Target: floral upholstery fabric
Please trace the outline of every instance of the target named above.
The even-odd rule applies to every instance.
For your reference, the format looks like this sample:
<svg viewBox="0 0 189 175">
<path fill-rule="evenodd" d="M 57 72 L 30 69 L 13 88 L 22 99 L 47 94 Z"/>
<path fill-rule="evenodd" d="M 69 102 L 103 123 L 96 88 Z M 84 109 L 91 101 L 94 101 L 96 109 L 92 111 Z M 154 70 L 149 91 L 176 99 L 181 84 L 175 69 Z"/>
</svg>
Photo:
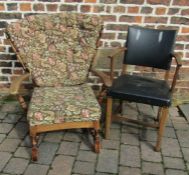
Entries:
<svg viewBox="0 0 189 175">
<path fill-rule="evenodd" d="M 100 34 L 102 24 L 100 18 L 94 15 L 90 16 L 91 15 L 68 13 L 63 13 L 59 14 L 50 14 L 29 16 L 23 19 L 11 24 L 7 28 L 7 30 L 18 51 L 20 56 L 26 67 L 30 70 L 32 78 L 37 86 L 34 90 L 29 106 L 27 117 L 31 126 L 49 124 L 69 122 L 90 121 L 99 120 L 101 113 L 99 105 L 93 92 L 90 86 L 85 83 L 92 60 L 96 52 L 96 44 Z"/>
<path fill-rule="evenodd" d="M 89 68 L 93 57 L 95 56 L 96 50 L 96 43 L 100 33 L 101 29 L 102 23 L 99 17 L 94 15 L 90 15 L 73 13 L 62 13 L 58 14 L 54 14 L 36 15 L 26 17 L 26 19 L 23 19 L 11 24 L 6 28 L 11 37 L 11 39 L 19 52 L 19 54 L 30 71 L 33 78 L 37 86 L 60 86 L 75 85 L 80 84 L 85 82 L 87 77 Z"/>
<path fill-rule="evenodd" d="M 60 87 L 56 88 L 52 87 L 44 87 L 34 88 L 34 90 L 31 101 L 29 107 L 28 114 L 27 116 L 30 123 L 30 126 L 46 124 L 53 124 L 58 123 L 69 122 L 88 121 L 99 120 L 101 114 L 100 107 L 90 86 L 86 84 L 74 86 L 66 87 Z"/>
</svg>

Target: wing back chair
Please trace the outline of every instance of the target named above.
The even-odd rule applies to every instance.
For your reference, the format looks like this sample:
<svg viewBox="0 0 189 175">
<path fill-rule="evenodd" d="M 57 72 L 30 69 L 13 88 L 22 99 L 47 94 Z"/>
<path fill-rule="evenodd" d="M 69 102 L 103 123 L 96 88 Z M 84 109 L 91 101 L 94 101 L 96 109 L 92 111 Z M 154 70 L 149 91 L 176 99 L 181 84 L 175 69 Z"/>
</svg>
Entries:
<svg viewBox="0 0 189 175">
<path fill-rule="evenodd" d="M 27 118 L 30 128 L 30 133 L 32 144 L 32 160 L 37 160 L 38 153 L 37 144 L 37 136 L 39 133 L 58 130 L 76 128 L 93 128 L 94 148 L 97 153 L 100 151 L 100 146 L 98 132 L 100 126 L 99 121 L 101 114 L 100 107 L 90 86 L 86 84 L 88 74 L 93 58 L 96 54 L 96 50 L 102 27 L 102 21 L 98 16 L 73 13 L 61 13 L 57 14 L 34 15 L 26 17 L 26 18 L 10 24 L 7 28 L 6 33 L 12 47 L 23 66 L 29 73 L 23 76 L 13 83 L 10 89 L 12 94 L 19 95 L 19 88 L 22 81 L 30 76 L 36 86 L 33 91 L 32 97 L 27 112 Z M 20 96 L 18 97 L 23 107 L 27 107 Z"/>
</svg>

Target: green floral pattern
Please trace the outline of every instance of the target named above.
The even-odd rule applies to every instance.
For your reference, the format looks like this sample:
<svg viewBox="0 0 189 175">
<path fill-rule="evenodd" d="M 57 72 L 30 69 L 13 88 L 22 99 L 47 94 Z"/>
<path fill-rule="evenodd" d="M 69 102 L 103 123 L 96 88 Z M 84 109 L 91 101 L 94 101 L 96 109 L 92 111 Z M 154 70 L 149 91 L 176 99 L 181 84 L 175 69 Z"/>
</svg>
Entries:
<svg viewBox="0 0 189 175">
<path fill-rule="evenodd" d="M 19 53 L 25 66 L 30 70 L 32 78 L 38 87 L 34 89 L 28 111 L 27 117 L 31 126 L 66 122 L 99 120 L 101 113 L 100 108 L 91 87 L 85 84 L 89 69 L 93 58 L 96 52 L 96 43 L 99 37 L 102 25 L 102 23 L 99 17 L 94 15 L 93 16 L 82 14 L 62 13 L 60 14 L 50 14 L 29 16 L 8 26 L 7 30 Z"/>
<path fill-rule="evenodd" d="M 37 15 L 29 16 L 17 22 L 10 24 L 7 29 L 12 39 L 18 50 L 21 57 L 27 68 L 31 71 L 33 79 L 38 86 L 59 86 L 74 85 L 84 83 L 86 80 L 91 62 L 96 52 L 96 43 L 100 33 L 102 25 L 100 18 L 98 16 L 73 13 L 62 13 L 58 14 L 53 14 Z"/>
<path fill-rule="evenodd" d="M 27 117 L 30 122 L 30 126 L 45 124 L 52 124 L 56 123 L 69 122 L 88 121 L 99 120 L 101 113 L 100 107 L 90 86 L 86 84 L 74 86 L 64 87 L 56 87 L 58 88 L 50 87 L 43 87 L 35 88 L 32 97 L 29 107 L 28 113 Z"/>
</svg>

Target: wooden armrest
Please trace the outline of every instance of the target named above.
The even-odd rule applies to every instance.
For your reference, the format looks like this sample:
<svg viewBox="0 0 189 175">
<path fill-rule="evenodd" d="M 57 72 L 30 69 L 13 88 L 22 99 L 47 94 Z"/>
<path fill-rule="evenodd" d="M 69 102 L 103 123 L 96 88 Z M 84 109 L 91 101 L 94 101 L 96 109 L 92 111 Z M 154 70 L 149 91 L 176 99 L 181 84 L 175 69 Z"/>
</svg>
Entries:
<svg viewBox="0 0 189 175">
<path fill-rule="evenodd" d="M 110 87 L 112 85 L 112 81 L 110 77 L 111 76 L 109 76 L 101 71 L 96 71 L 98 70 L 91 69 L 91 72 L 95 74 L 96 76 L 100 77 L 100 78 L 105 86 Z"/>
<path fill-rule="evenodd" d="M 108 56 L 108 57 L 112 59 L 113 58 L 118 58 L 116 57 L 120 56 L 120 54 L 121 54 L 128 49 L 125 47 L 121 47 L 117 48 L 113 48 L 111 49 L 116 51 L 112 51 L 114 52 Z"/>
<path fill-rule="evenodd" d="M 109 54 L 110 61 L 111 59 L 110 64 L 110 72 L 112 82 L 114 78 L 114 74 L 115 60 L 114 62 L 115 58 L 119 58 L 121 55 L 121 54 L 125 53 L 123 52 L 127 50 L 127 48 L 125 47 L 119 47 L 121 48 L 116 48 L 114 52 L 110 55 Z"/>
<path fill-rule="evenodd" d="M 15 95 L 19 94 L 19 90 L 21 85 L 23 81 L 30 77 L 30 73 L 28 73 L 23 75 L 22 75 L 17 78 L 14 80 L 13 81 L 11 84 L 10 89 L 10 91 L 9 91 L 11 95 Z"/>
<path fill-rule="evenodd" d="M 182 65 L 181 61 L 182 55 L 183 54 L 178 53 L 176 53 L 172 55 L 175 59 L 177 64 L 173 79 L 173 81 L 171 87 L 171 92 L 173 93 L 175 88 L 177 79 L 178 77 L 179 71 Z"/>
<path fill-rule="evenodd" d="M 181 62 L 182 54 L 180 53 L 175 53 L 172 55 L 175 59 L 177 64 L 177 66 L 181 67 L 182 65 L 182 60 Z"/>
<path fill-rule="evenodd" d="M 115 62 L 114 61 L 116 57 L 118 61 L 120 57 L 121 59 L 126 49 L 125 47 L 121 47 L 117 48 L 113 47 L 111 48 L 106 48 L 98 49 L 97 52 L 95 59 L 94 63 L 93 61 L 93 67 L 92 65 L 91 71 L 95 74 L 100 77 L 103 82 L 105 86 L 111 86 L 112 84 L 112 82 L 114 78 L 113 71 L 114 73 L 114 66 Z M 106 59 L 104 58 L 110 58 L 109 69 L 110 67 L 110 75 L 112 76 L 109 76 L 106 74 L 100 71 L 98 71 L 96 70 L 97 60 L 101 59 L 100 58 Z"/>
<path fill-rule="evenodd" d="M 126 49 L 124 48 L 118 48 L 109 47 L 105 48 L 98 48 L 97 51 L 96 55 L 93 61 L 93 67 L 94 67 L 98 66 L 99 62 L 99 60 L 103 59 L 104 61 L 104 59 L 114 57 L 119 58 L 123 52 L 122 50 Z M 107 61 L 109 61 L 108 59 Z"/>
</svg>

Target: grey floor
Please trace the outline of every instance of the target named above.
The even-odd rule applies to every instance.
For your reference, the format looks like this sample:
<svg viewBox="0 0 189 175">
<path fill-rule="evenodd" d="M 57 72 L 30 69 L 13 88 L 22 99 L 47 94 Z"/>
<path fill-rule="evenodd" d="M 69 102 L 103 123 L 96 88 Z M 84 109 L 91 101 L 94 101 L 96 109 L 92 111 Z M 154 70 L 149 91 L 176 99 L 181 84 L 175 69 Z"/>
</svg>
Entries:
<svg viewBox="0 0 189 175">
<path fill-rule="evenodd" d="M 101 131 L 101 140 L 102 148 L 100 154 L 95 154 L 91 148 L 91 139 L 89 135 L 85 134 L 80 130 L 72 130 L 40 134 L 39 149 L 40 153 L 38 162 L 32 162 L 30 159 L 31 144 L 28 134 L 28 125 L 25 117 L 18 103 L 12 100 L 2 100 L 5 98 L 1 98 L 0 111 L 0 175 L 14 175 L 18 174 L 29 175 L 69 175 L 74 174 L 83 175 L 87 174 L 96 175 L 111 175 L 115 174 L 124 175 L 148 175 L 152 174 L 167 175 L 189 175 L 189 125 L 185 118 L 179 114 L 177 108 L 172 107 L 170 110 L 170 114 L 163 140 L 161 152 L 153 152 L 153 146 L 155 145 L 156 135 L 156 131 L 153 129 L 148 129 L 134 125 L 123 123 L 114 123 L 111 128 L 111 137 L 109 140 L 105 140 Z M 130 103 L 124 105 L 124 112 L 133 118 L 140 118 L 144 120 L 151 120 L 152 116 L 157 112 L 157 108 L 153 108 L 146 105 L 138 105 Z"/>
</svg>

